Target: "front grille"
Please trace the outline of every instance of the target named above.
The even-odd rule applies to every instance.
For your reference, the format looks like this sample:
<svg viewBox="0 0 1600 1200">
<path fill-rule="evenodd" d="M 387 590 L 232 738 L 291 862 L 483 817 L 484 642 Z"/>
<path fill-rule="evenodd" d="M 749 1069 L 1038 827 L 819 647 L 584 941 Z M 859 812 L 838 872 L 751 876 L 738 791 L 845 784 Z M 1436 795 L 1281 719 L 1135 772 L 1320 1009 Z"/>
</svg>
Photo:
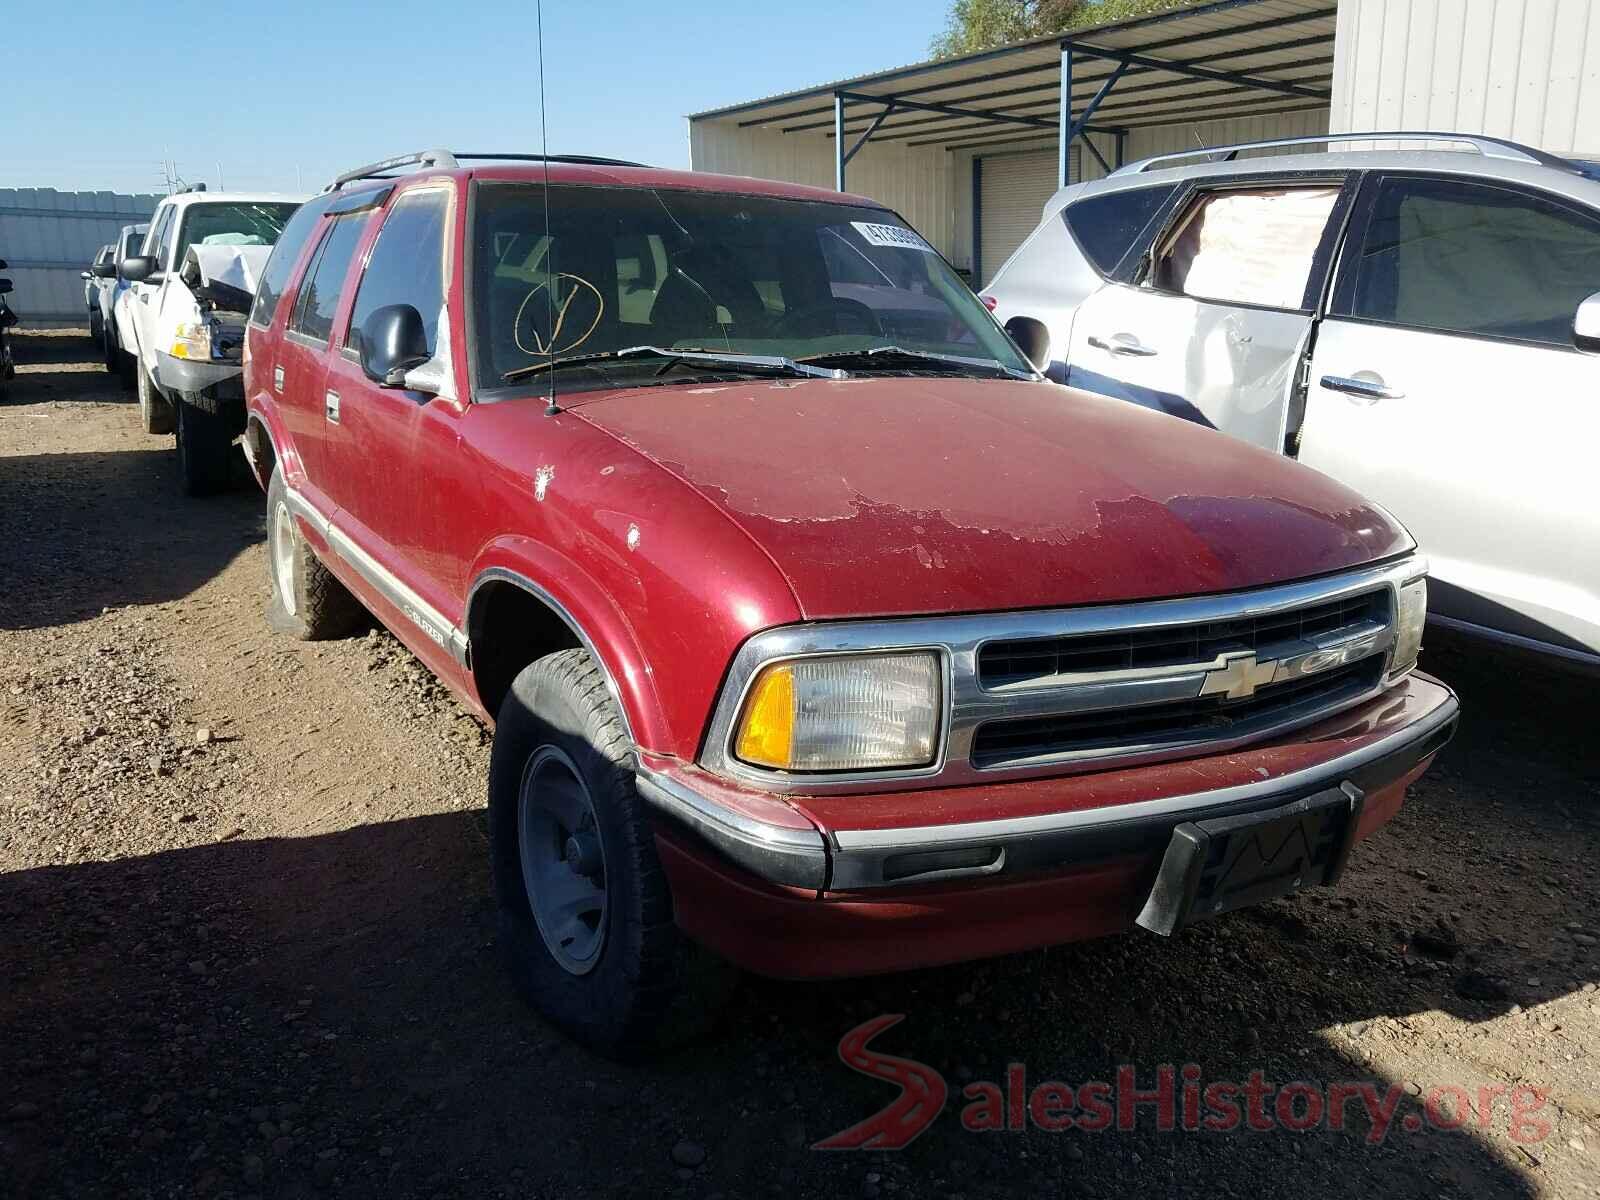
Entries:
<svg viewBox="0 0 1600 1200">
<path fill-rule="evenodd" d="M 972 765 L 980 769 L 1023 765 L 1031 761 L 1086 751 L 1113 755 L 1140 749 L 1159 749 L 1200 741 L 1225 741 L 1290 723 L 1357 698 L 1380 684 L 1385 658 L 1378 655 L 1330 671 L 1260 687 L 1252 696 L 1235 699 L 1213 696 L 1137 707 L 989 722 L 976 729 L 971 752 Z"/>
<path fill-rule="evenodd" d="M 1225 651 L 1263 648 L 1287 641 L 1323 636 L 1370 621 L 1388 623 L 1388 590 L 1382 589 L 1281 612 L 1220 622 L 1187 624 L 1117 632 L 1067 635 L 1042 639 L 995 641 L 984 644 L 978 654 L 979 679 L 984 687 L 995 688 L 1044 683 L 1062 675 L 1210 663 Z"/>
</svg>

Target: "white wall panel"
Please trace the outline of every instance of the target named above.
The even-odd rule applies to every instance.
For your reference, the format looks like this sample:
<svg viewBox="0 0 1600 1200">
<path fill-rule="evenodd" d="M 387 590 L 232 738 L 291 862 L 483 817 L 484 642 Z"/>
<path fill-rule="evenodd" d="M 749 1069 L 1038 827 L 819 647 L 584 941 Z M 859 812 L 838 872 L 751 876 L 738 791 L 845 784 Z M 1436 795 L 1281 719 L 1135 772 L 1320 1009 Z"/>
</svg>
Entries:
<svg viewBox="0 0 1600 1200">
<path fill-rule="evenodd" d="M 952 253 L 955 205 L 953 194 L 954 170 L 950 155 L 941 149 L 911 148 L 896 142 L 869 142 L 847 165 L 846 190 L 870 198 L 898 212 L 949 257 Z M 726 121 L 695 121 L 690 123 L 691 168 L 695 170 L 788 181 L 832 189 L 835 181 L 835 142 L 827 136 L 745 129 Z"/>
<path fill-rule="evenodd" d="M 1600 5 L 1591 0 L 1338 0 L 1331 127 L 1336 131 L 1433 130 L 1489 134 L 1531 144 L 1558 153 L 1600 151 Z"/>
<path fill-rule="evenodd" d="M 7 299 L 24 324 L 88 324 L 80 272 L 86 269 L 101 246 L 115 241 L 123 225 L 147 221 L 160 198 L 154 195 L 131 195 L 108 192 L 60 192 L 50 188 L 0 189 L 0 256 L 11 264 L 3 274 L 15 282 L 15 292 Z"/>
</svg>

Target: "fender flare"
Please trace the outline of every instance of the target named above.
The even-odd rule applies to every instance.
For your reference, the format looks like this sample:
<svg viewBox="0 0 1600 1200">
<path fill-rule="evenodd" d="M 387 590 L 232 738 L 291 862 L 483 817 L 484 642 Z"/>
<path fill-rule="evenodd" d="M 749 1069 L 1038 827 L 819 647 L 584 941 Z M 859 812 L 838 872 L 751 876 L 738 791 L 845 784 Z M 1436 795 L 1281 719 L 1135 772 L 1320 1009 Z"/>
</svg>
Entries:
<svg viewBox="0 0 1600 1200">
<path fill-rule="evenodd" d="M 655 675 L 627 619 L 600 584 L 568 558 L 531 539 L 516 537 L 491 542 L 479 555 L 470 572 L 463 622 L 469 639 L 475 623 L 475 610 L 486 584 L 500 581 L 522 589 L 558 617 L 599 664 L 610 694 L 633 746 L 642 750 L 670 745 L 673 737 L 655 686 Z"/>
</svg>

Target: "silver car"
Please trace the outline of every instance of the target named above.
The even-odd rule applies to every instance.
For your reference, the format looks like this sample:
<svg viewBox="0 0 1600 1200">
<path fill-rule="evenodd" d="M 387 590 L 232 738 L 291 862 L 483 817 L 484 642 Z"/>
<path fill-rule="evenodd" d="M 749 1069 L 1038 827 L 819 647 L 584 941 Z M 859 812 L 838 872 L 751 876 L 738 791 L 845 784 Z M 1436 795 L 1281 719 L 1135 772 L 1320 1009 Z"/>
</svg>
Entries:
<svg viewBox="0 0 1600 1200">
<path fill-rule="evenodd" d="M 1413 532 L 1431 560 L 1430 620 L 1553 655 L 1600 666 L 1600 486 L 1593 462 L 1600 439 L 1600 166 L 1493 139 L 1434 133 L 1338 135 L 1218 148 L 1145 160 L 1102 179 L 1063 188 L 1047 203 L 1043 222 L 986 287 L 985 298 L 1034 363 L 1058 381 L 1172 412 L 1316 466 L 1390 508 Z M 1430 148 L 1375 150 L 1364 146 L 1398 141 Z"/>
</svg>

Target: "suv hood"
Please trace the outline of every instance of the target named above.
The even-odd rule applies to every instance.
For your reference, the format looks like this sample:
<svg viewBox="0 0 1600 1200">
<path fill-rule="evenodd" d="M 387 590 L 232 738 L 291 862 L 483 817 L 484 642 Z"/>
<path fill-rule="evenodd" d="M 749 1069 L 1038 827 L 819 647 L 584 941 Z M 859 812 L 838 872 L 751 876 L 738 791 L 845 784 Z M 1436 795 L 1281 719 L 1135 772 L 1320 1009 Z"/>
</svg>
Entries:
<svg viewBox="0 0 1600 1200">
<path fill-rule="evenodd" d="M 1183 596 L 1244 589 L 1337 571 L 1400 554 L 1413 546 L 1410 537 L 1382 510 L 1318 472 L 1208 429 L 1112 399 L 1043 383 L 877 377 L 837 381 L 791 381 L 639 389 L 570 398 L 577 414 L 683 479 L 745 530 L 785 574 L 807 619 L 1052 607 Z"/>
</svg>

